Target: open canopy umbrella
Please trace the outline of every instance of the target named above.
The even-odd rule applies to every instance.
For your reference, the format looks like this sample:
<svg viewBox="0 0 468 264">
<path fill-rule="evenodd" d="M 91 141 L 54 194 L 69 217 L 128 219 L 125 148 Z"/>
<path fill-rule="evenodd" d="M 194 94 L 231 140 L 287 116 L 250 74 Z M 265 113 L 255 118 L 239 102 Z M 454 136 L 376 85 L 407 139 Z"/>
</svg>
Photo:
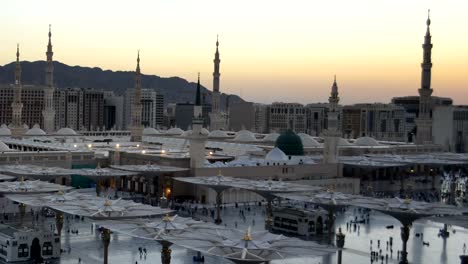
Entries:
<svg viewBox="0 0 468 264">
<path fill-rule="evenodd" d="M 72 187 L 65 186 L 57 184 L 38 180 L 32 181 L 26 181 L 22 178 L 20 181 L 8 182 L 0 182 L 0 193 L 5 195 L 10 194 L 28 194 L 47 193 L 51 193 L 61 191 L 66 191 L 72 189 Z"/>
<path fill-rule="evenodd" d="M 9 175 L 17 176 L 21 176 L 29 178 L 44 180 L 49 180 L 58 177 L 63 176 L 67 176 L 73 174 L 71 170 L 63 168 L 57 167 L 48 167 L 40 166 L 29 164 L 20 164 L 22 165 L 16 164 L 18 165 L 4 165 L 0 166 L 0 171 Z"/>
<path fill-rule="evenodd" d="M 171 240 L 173 243 L 198 251 L 228 259 L 236 263 L 258 263 L 267 262 L 272 260 L 283 259 L 290 257 L 305 256 L 311 256 L 313 257 L 326 255 L 335 252 L 334 247 L 320 245 L 314 242 L 301 240 L 296 238 L 292 238 L 281 235 L 275 235 L 267 231 L 251 232 L 249 226 L 248 232 L 234 229 L 199 229 L 192 233 L 186 233 Z M 201 239 L 196 233 L 204 232 L 204 238 Z"/>
</svg>

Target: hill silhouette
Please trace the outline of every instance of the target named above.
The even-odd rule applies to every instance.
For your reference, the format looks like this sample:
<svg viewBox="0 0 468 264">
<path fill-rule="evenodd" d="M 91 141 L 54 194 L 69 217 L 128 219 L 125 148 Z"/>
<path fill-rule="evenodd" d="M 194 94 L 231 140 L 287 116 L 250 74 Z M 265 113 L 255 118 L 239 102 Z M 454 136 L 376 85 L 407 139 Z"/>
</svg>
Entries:
<svg viewBox="0 0 468 264">
<path fill-rule="evenodd" d="M 123 95 L 127 88 L 134 88 L 134 72 L 128 71 L 119 71 L 103 70 L 97 67 L 92 67 L 70 66 L 54 60 L 54 84 L 58 89 L 75 88 L 89 88 L 112 91 L 119 95 Z M 165 104 L 181 102 L 179 103 L 193 102 L 195 98 L 196 87 L 196 83 L 191 83 L 182 78 L 176 77 L 163 78 L 155 75 L 142 75 L 142 87 L 155 90 L 161 93 L 165 96 Z M 45 81 L 45 75 L 46 61 L 36 61 L 32 62 L 26 61 L 21 61 L 22 73 L 22 84 L 44 85 Z M 0 83 L 8 84 L 14 82 L 14 76 L 15 62 L 0 66 Z M 202 86 L 202 92 L 204 95 L 206 102 L 211 102 L 211 91 Z M 243 101 L 238 95 L 231 95 L 229 101 L 232 103 Z M 224 109 L 226 105 L 227 94 L 221 94 L 221 108 Z"/>
</svg>

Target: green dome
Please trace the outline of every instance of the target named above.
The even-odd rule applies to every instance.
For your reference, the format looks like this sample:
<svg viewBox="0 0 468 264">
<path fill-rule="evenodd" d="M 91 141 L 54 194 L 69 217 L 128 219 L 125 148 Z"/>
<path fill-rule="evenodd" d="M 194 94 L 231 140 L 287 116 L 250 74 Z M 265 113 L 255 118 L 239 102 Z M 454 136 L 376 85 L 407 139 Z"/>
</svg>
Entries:
<svg viewBox="0 0 468 264">
<path fill-rule="evenodd" d="M 295 133 L 291 130 L 287 130 L 287 131 L 283 133 L 278 137 L 276 141 L 275 146 L 283 151 L 286 155 L 291 156 L 293 156 L 304 155 L 304 151 L 302 141 L 300 137 Z"/>
</svg>

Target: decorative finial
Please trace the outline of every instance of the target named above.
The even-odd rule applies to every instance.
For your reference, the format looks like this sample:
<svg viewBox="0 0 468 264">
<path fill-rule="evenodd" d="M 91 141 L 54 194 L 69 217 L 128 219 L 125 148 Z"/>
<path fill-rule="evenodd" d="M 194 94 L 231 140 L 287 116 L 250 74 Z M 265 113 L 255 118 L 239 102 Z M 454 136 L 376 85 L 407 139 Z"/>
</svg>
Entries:
<svg viewBox="0 0 468 264">
<path fill-rule="evenodd" d="M 48 34 L 50 40 L 51 37 L 51 24 L 49 24 L 49 33 Z"/>
<path fill-rule="evenodd" d="M 430 16 L 430 9 L 428 9 L 428 17 L 426 23 L 428 27 L 429 27 L 431 23 Z"/>
<path fill-rule="evenodd" d="M 246 241 L 252 241 L 251 232 L 251 227 L 249 226 L 247 230 L 245 235 L 244 236 L 243 240 Z"/>
<path fill-rule="evenodd" d="M 198 72 L 198 82 L 200 82 L 200 72 Z"/>
<path fill-rule="evenodd" d="M 334 76 L 334 83 L 336 83 L 336 73 Z"/>
<path fill-rule="evenodd" d="M 140 62 L 140 58 L 139 53 L 140 55 L 140 50 L 138 50 L 137 53 L 137 62 L 139 63 Z"/>
<path fill-rule="evenodd" d="M 217 39 L 216 44 L 217 48 L 219 46 L 219 42 L 218 39 L 219 35 L 217 33 Z"/>
<path fill-rule="evenodd" d="M 17 61 L 19 61 L 19 55 L 20 57 L 19 48 L 19 43 L 17 43 L 17 54 L 16 52 Z"/>
</svg>

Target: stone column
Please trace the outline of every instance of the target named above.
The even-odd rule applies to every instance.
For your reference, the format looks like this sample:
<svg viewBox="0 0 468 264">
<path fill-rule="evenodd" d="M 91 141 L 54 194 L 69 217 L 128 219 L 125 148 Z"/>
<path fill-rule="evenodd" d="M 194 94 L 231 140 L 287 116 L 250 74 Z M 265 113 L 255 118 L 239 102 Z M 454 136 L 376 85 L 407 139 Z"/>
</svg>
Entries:
<svg viewBox="0 0 468 264">
<path fill-rule="evenodd" d="M 408 264 L 408 263 L 407 254 L 408 256 L 407 249 L 407 242 L 409 238 L 410 231 L 410 227 L 408 224 L 404 224 L 402 228 L 401 226 L 401 234 L 402 244 L 401 259 L 399 263 L 400 264 Z"/>
<path fill-rule="evenodd" d="M 110 242 L 111 236 L 111 231 L 108 229 L 103 229 L 101 233 L 101 239 L 103 243 L 104 249 L 104 264 L 108 264 L 108 249 Z"/>
<path fill-rule="evenodd" d="M 221 224 L 222 222 L 222 220 L 220 214 L 220 209 L 222 201 L 222 190 L 220 191 L 216 191 L 216 216 L 215 223 L 217 224 Z"/>
<path fill-rule="evenodd" d="M 265 228 L 266 230 L 270 230 L 273 225 L 273 219 L 272 214 L 273 216 L 272 209 L 272 200 L 271 198 L 267 198 L 266 218 L 265 223 Z"/>
<path fill-rule="evenodd" d="M 340 264 L 342 263 L 342 250 L 344 247 L 345 240 L 345 236 L 342 232 L 340 227 L 336 236 L 336 245 L 338 248 L 337 263 Z"/>
<path fill-rule="evenodd" d="M 26 205 L 22 203 L 19 203 L 18 207 L 19 207 L 20 218 L 20 222 L 21 226 L 23 225 L 25 213 L 26 213 Z"/>
<path fill-rule="evenodd" d="M 161 263 L 164 264 L 170 264 L 171 262 L 171 252 L 170 245 L 171 247 L 172 243 L 166 241 L 162 241 L 161 243 L 162 247 L 161 254 Z"/>
<path fill-rule="evenodd" d="M 55 220 L 57 231 L 58 236 L 61 237 L 61 232 L 63 227 L 64 217 L 63 212 L 60 212 L 56 211 L 55 214 Z"/>
</svg>

